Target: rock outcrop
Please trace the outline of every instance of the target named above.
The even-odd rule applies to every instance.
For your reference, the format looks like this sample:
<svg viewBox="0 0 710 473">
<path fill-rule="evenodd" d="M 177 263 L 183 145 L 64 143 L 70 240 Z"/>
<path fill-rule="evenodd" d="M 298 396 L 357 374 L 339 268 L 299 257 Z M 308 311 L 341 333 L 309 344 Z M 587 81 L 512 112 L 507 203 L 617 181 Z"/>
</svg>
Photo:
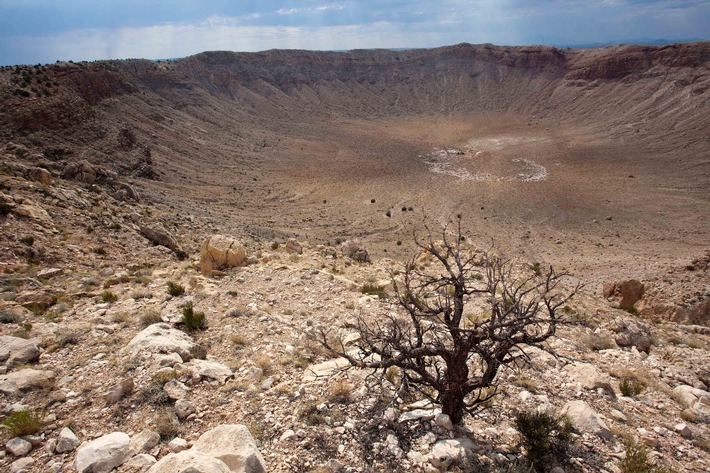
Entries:
<svg viewBox="0 0 710 473">
<path fill-rule="evenodd" d="M 213 235 L 205 240 L 202 245 L 200 253 L 200 269 L 203 274 L 208 276 L 213 274 L 216 270 L 240 266 L 245 263 L 247 257 L 245 248 L 235 239 L 222 235 Z"/>
</svg>

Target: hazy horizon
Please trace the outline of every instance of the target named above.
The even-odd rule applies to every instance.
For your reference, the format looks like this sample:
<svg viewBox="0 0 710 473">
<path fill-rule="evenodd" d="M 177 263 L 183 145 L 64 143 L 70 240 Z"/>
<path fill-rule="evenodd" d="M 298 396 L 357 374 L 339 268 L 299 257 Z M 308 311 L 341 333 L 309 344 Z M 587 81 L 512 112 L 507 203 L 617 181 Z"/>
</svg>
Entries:
<svg viewBox="0 0 710 473">
<path fill-rule="evenodd" d="M 274 49 L 340 50 L 385 48 L 389 49 L 435 47 L 460 43 L 489 43 L 514 46 L 535 44 L 575 46 L 665 41 L 710 40 L 710 2 L 703 0 L 574 0 L 492 0 L 390 1 L 269 0 L 250 2 L 175 0 L 123 0 L 54 2 L 50 0 L 0 0 L 0 65 L 51 63 L 55 61 L 138 58 L 154 59 L 177 58 L 212 50 L 255 51 Z"/>
</svg>

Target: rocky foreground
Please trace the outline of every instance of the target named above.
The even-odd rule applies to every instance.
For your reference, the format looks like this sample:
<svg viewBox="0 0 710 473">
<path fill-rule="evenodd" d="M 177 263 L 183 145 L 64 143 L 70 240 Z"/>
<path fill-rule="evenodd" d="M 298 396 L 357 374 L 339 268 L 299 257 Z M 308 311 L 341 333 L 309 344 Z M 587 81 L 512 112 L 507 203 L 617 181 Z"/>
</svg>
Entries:
<svg viewBox="0 0 710 473">
<path fill-rule="evenodd" d="M 218 232 L 200 219 L 142 196 L 119 176 L 85 162 L 65 166 L 34 157 L 23 146 L 8 146 L 0 178 L 1 261 L 0 344 L 0 413 L 4 422 L 0 469 L 12 472 L 78 471 L 83 472 L 224 472 L 513 471 L 526 461 L 513 420 L 518 410 L 567 414 L 574 428 L 569 454 L 553 460 L 551 471 L 620 472 L 627 437 L 649 446 L 648 462 L 681 471 L 702 472 L 710 470 L 710 331 L 708 327 L 709 259 L 702 256 L 649 281 L 629 281 L 584 289 L 565 310 L 567 322 L 548 346 L 559 356 L 531 349 L 530 362 L 502 372 L 499 394 L 480 416 L 455 427 L 439 408 L 400 388 L 395 373 L 378 378 L 359 370 L 344 370 L 344 359 L 331 358 L 312 338 L 323 327 L 350 346 L 359 340 L 351 325 L 359 313 L 375 319 L 394 309 L 363 286 L 389 288 L 389 271 L 402 265 L 387 258 L 369 263 L 366 250 L 356 244 L 311 246 L 304 242 L 239 241 L 227 236 L 206 238 Z"/>
</svg>

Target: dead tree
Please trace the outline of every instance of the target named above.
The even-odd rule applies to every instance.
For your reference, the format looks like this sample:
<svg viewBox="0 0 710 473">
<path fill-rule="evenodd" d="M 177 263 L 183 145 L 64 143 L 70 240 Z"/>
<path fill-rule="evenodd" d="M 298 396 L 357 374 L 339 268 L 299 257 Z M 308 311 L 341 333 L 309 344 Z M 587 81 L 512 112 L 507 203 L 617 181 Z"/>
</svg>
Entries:
<svg viewBox="0 0 710 473">
<path fill-rule="evenodd" d="M 415 239 L 416 244 L 433 263 L 426 269 L 416 255 L 399 274 L 392 274 L 394 305 L 399 308 L 383 318 L 369 321 L 366 316 L 359 316 L 355 326 L 361 337 L 354 350 L 346 350 L 342 343 L 333 342 L 324 331 L 320 342 L 332 353 L 346 358 L 352 366 L 374 369 L 383 375 L 390 366 L 399 368 L 403 382 L 442 407 L 454 423 L 460 423 L 466 413 L 473 414 L 496 394 L 498 369 L 526 357 L 526 347 L 539 347 L 556 332 L 561 307 L 578 291 L 579 286 L 565 292 L 559 287 L 564 274 L 555 273 L 552 268 L 545 274 L 537 274 L 529 269 L 521 276 L 521 269 L 508 260 L 488 252 L 475 252 L 465 244 L 459 219 L 453 231 L 444 227 L 441 241 L 436 242 L 429 230 L 427 240 Z M 486 308 L 479 313 L 464 311 L 466 304 L 477 304 Z"/>
</svg>

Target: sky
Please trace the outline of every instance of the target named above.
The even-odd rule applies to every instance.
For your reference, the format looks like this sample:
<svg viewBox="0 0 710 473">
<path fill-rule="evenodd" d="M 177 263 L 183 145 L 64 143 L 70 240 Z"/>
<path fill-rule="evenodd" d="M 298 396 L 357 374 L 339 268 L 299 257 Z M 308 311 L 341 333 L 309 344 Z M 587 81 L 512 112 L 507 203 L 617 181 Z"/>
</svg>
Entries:
<svg viewBox="0 0 710 473">
<path fill-rule="evenodd" d="M 323 50 L 434 47 L 464 42 L 509 45 L 540 44 L 565 45 L 636 41 L 662 38 L 672 40 L 701 39 L 710 41 L 710 0 L 331 0 L 0 0 L 0 65 L 50 63 L 60 60 L 83 60 L 137 58 L 159 59 L 181 57 L 211 50 L 256 51 L 276 48 Z"/>
</svg>

